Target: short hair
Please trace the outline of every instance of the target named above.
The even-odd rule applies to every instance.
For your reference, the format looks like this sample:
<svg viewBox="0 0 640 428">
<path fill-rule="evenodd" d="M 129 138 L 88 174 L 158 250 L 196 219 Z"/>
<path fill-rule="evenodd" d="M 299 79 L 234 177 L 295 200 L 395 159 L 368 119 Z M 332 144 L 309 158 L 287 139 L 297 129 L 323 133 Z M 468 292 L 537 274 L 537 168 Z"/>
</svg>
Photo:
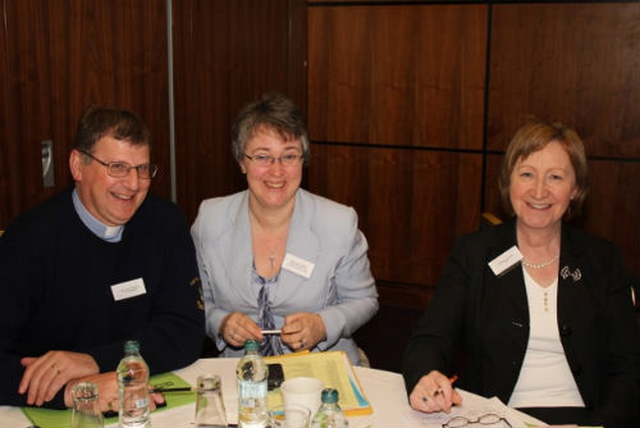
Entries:
<svg viewBox="0 0 640 428">
<path fill-rule="evenodd" d="M 518 129 L 508 146 L 502 164 L 499 180 L 499 184 L 503 205 L 508 214 L 513 215 L 514 211 L 510 199 L 511 174 L 518 160 L 525 159 L 533 153 L 543 149 L 548 143 L 557 142 L 565 149 L 575 173 L 575 181 L 577 189 L 577 194 L 571 201 L 567 210 L 564 215 L 567 220 L 575 214 L 579 214 L 588 190 L 587 175 L 587 160 L 583 143 L 576 131 L 562 124 L 537 120 L 533 120 Z"/>
<path fill-rule="evenodd" d="M 238 162 L 242 161 L 247 143 L 259 131 L 265 129 L 273 130 L 286 140 L 300 140 L 304 162 L 309 161 L 310 153 L 310 148 L 308 131 L 301 111 L 292 100 L 280 93 L 266 93 L 259 99 L 244 106 L 238 116 L 232 130 L 232 151 L 235 158 Z"/>
<path fill-rule="evenodd" d="M 132 112 L 124 109 L 113 107 L 89 106 L 83 114 L 78 124 L 74 144 L 74 149 L 88 153 L 92 153 L 94 147 L 98 140 L 105 136 L 110 136 L 118 140 L 125 141 L 134 146 L 151 145 L 151 137 L 148 129 L 142 120 Z"/>
</svg>

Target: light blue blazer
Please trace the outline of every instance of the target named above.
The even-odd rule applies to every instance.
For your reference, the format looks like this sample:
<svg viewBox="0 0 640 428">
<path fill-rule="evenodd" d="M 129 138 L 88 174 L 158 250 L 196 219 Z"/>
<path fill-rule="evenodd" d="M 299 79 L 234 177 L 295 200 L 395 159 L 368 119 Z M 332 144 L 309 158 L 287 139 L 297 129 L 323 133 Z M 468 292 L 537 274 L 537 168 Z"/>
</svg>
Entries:
<svg viewBox="0 0 640 428">
<path fill-rule="evenodd" d="M 314 350 L 345 350 L 353 364 L 359 364 L 360 360 L 356 344 L 352 338 L 354 332 L 373 317 L 378 308 L 377 293 L 367 257 L 368 246 L 364 235 L 358 230 L 356 213 L 354 209 L 298 189 L 289 231 L 286 252 L 315 264 L 309 279 L 282 268 L 280 272 L 278 285 L 270 292 L 271 309 L 277 329 L 283 326 L 285 317 L 296 312 L 318 313 L 324 321 L 327 337 Z M 243 350 L 230 347 L 219 334 L 220 324 L 228 314 L 238 311 L 258 320 L 257 292 L 251 285 L 253 259 L 248 206 L 249 192 L 247 190 L 232 195 L 203 201 L 191 230 L 196 248 L 204 295 L 207 335 L 214 339 L 224 357 L 240 356 Z"/>
</svg>

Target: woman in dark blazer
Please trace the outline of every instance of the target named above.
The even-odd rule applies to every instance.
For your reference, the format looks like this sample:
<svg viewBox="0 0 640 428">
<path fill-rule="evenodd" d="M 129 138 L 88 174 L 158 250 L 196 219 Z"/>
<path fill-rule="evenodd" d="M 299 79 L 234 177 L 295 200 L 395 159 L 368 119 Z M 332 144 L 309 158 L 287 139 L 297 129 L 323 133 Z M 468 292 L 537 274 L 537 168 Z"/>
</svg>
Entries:
<svg viewBox="0 0 640 428">
<path fill-rule="evenodd" d="M 579 210 L 586 193 L 587 164 L 582 143 L 576 132 L 558 124 L 536 122 L 524 126 L 516 133 L 507 150 L 501 172 L 500 185 L 505 205 L 516 216 L 511 221 L 461 238 L 457 241 L 433 300 L 424 314 L 406 349 L 403 369 L 412 408 L 426 412 L 446 411 L 461 400 L 448 379 L 456 349 L 462 347 L 464 365 L 459 385 L 463 389 L 488 397 L 497 396 L 504 402 L 548 423 L 591 423 L 626 426 L 637 423 L 639 391 L 639 359 L 637 326 L 630 296 L 630 282 L 617 249 L 613 244 L 581 232 L 562 221 Z"/>
</svg>

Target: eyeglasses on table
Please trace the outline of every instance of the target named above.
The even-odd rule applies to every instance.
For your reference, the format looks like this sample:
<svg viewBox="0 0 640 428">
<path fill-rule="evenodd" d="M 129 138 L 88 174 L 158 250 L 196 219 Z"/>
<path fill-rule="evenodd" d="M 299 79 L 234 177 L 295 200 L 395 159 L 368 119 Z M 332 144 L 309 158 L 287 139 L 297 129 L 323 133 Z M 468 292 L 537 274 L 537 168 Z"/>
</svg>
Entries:
<svg viewBox="0 0 640 428">
<path fill-rule="evenodd" d="M 462 416 L 456 416 L 450 419 L 444 424 L 443 423 L 442 428 L 452 428 L 469 427 L 474 424 L 478 424 L 483 426 L 487 426 L 497 424 L 503 422 L 504 427 L 512 428 L 511 424 L 505 418 L 493 413 L 489 413 L 481 416 L 477 419 L 470 419 L 466 417 Z"/>
</svg>

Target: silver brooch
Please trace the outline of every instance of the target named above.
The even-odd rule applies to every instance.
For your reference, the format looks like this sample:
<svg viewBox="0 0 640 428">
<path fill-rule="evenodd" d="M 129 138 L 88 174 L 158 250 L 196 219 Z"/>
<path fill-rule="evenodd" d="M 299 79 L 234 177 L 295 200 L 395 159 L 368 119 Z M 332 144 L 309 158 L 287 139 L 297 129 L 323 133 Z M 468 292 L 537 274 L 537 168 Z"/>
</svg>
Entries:
<svg viewBox="0 0 640 428">
<path fill-rule="evenodd" d="M 572 272 L 568 266 L 565 266 L 561 269 L 560 274 L 562 278 L 562 279 L 566 279 L 569 277 L 571 277 L 574 283 L 580 280 L 582 276 L 581 272 L 579 268 L 577 268 L 573 271 Z"/>
</svg>

